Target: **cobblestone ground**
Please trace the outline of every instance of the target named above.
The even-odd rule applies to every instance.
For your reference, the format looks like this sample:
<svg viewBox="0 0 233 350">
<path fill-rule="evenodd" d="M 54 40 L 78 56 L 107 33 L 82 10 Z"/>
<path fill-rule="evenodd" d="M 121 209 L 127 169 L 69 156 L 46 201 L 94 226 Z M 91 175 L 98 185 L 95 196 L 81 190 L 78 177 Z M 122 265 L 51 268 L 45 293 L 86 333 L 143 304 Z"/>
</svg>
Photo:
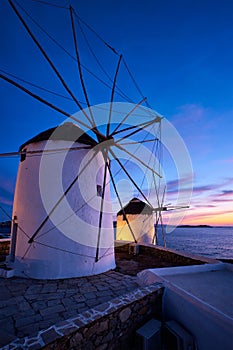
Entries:
<svg viewBox="0 0 233 350">
<path fill-rule="evenodd" d="M 94 276 L 59 280 L 38 280 L 19 278 L 16 277 L 8 279 L 0 278 L 0 348 L 18 337 L 32 336 L 40 330 L 45 329 L 56 323 L 61 322 L 69 318 L 74 317 L 79 313 L 83 311 L 101 304 L 138 287 L 136 277 L 125 275 L 121 273 L 113 271 Z"/>
</svg>

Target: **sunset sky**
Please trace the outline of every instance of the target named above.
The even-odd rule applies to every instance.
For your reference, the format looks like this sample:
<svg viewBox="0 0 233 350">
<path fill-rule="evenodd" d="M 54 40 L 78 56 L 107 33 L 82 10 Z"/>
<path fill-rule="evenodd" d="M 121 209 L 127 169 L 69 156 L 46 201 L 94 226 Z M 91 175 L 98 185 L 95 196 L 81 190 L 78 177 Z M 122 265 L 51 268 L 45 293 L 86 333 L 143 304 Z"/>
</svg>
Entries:
<svg viewBox="0 0 233 350">
<path fill-rule="evenodd" d="M 50 0 L 46 1 L 58 6 L 48 6 L 44 1 L 20 0 L 23 10 L 18 7 L 43 45 L 72 86 L 76 86 L 73 70 L 69 69 L 73 65 L 63 52 L 59 51 L 26 15 L 24 9 L 68 50 L 74 54 L 68 8 L 71 3 L 80 17 L 86 22 L 109 44 L 123 55 L 140 88 L 153 109 L 157 111 L 174 126 L 184 141 L 192 160 L 193 192 L 191 202 L 182 223 L 187 224 L 233 225 L 233 32 L 233 0 L 143 0 L 102 0 L 98 1 L 88 0 L 73 1 L 63 0 Z M 0 12 L 0 73 L 6 72 L 64 95 L 64 91 L 46 62 L 22 26 L 8 2 L 2 0 Z M 61 116 L 1 79 L 0 84 L 1 122 L 1 153 L 17 151 L 20 145 L 33 136 L 62 122 Z M 15 183 L 19 157 L 0 158 L 0 205 L 11 215 Z M 106 69 L 112 76 L 118 59 L 85 27 L 97 56 L 103 60 Z M 90 76 L 84 74 L 93 104 L 109 102 L 109 92 L 93 84 Z M 166 175 L 167 185 L 166 203 L 174 203 L 177 193 L 177 178 L 167 163 Z M 119 76 L 119 84 L 136 103 L 141 99 L 135 88 L 125 77 L 127 73 L 122 66 Z M 69 101 L 34 89 L 36 93 L 46 97 L 75 114 L 75 109 Z M 101 76 L 97 68 L 87 56 L 83 55 L 85 64 Z M 80 35 L 80 50 L 87 50 L 87 45 Z M 180 178 L 184 192 L 190 179 Z M 0 220 L 8 220 L 7 216 L 0 210 Z M 77 95 L 81 94 L 80 86 L 77 86 Z M 166 169 L 166 158 L 163 165 Z M 85 100 L 81 95 L 80 100 Z"/>
</svg>

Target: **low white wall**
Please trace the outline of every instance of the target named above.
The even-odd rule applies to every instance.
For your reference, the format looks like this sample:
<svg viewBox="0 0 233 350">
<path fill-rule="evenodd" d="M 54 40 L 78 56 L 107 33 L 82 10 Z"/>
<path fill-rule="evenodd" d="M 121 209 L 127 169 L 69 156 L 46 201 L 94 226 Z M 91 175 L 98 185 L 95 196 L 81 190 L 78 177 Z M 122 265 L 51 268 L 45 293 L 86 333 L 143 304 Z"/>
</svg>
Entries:
<svg viewBox="0 0 233 350">
<path fill-rule="evenodd" d="M 208 300 L 204 301 L 198 298 L 180 287 L 176 286 L 169 280 L 169 276 L 198 273 L 203 272 L 207 272 L 223 270 L 233 271 L 233 265 L 219 262 L 221 263 L 178 267 L 151 269 L 141 271 L 138 275 L 138 280 L 141 285 L 146 285 L 158 282 L 163 283 L 165 289 L 163 297 L 163 315 L 164 321 L 174 320 L 182 325 L 188 332 L 192 334 L 195 340 L 198 350 L 217 350 L 221 349 L 228 350 L 232 350 L 233 340 L 232 330 L 233 328 L 233 319 L 229 316 L 208 303 Z M 211 288 L 215 288 L 215 285 L 206 285 L 210 289 L 208 293 L 211 293 Z"/>
<path fill-rule="evenodd" d="M 233 324 L 233 320 L 229 317 L 201 302 L 200 301 L 177 288 L 169 286 L 171 287 L 165 289 L 163 300 L 163 313 L 165 320 L 175 320 L 185 327 L 194 337 L 197 345 L 197 350 L 205 350 L 209 349 L 214 350 L 222 349 L 227 350 L 232 350 L 233 338 L 232 334 Z"/>
</svg>

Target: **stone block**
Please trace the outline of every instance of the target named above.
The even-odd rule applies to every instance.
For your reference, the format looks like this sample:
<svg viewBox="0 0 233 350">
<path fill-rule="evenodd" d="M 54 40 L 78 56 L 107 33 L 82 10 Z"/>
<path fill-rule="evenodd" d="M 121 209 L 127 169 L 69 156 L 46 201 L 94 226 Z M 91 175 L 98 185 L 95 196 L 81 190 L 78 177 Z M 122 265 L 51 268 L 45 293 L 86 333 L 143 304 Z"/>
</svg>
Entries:
<svg viewBox="0 0 233 350">
<path fill-rule="evenodd" d="M 44 321 L 40 321 L 39 324 L 39 328 L 40 330 L 44 330 L 50 327 L 53 323 L 51 320 L 42 320 Z"/>
<path fill-rule="evenodd" d="M 19 306 L 19 310 L 22 311 L 28 310 L 32 308 L 31 307 L 30 305 L 27 301 L 24 301 L 20 302 Z"/>
<path fill-rule="evenodd" d="M 76 349 L 77 349 L 78 345 L 79 346 L 83 339 L 83 335 L 79 332 L 78 332 L 74 334 L 70 340 L 70 342 L 71 348 Z"/>
<path fill-rule="evenodd" d="M 1 347 L 8 344 L 16 338 L 16 336 L 12 333 L 13 334 L 9 333 L 3 333 L 5 334 L 1 334 L 0 341 L 0 347 L 3 348 Z"/>
<path fill-rule="evenodd" d="M 108 303 L 104 303 L 95 307 L 95 310 L 102 312 L 103 312 L 109 308 L 110 304 Z"/>
<path fill-rule="evenodd" d="M 60 331 L 63 335 L 67 335 L 72 333 L 77 330 L 77 327 L 73 326 L 68 327 L 60 328 L 59 329 L 59 333 Z"/>
<path fill-rule="evenodd" d="M 44 301 L 35 301 L 37 302 L 33 302 L 32 305 L 33 309 L 36 311 L 44 309 L 47 307 L 47 303 Z"/>
<path fill-rule="evenodd" d="M 102 291 L 109 290 L 109 287 L 111 287 L 107 284 L 103 285 L 98 285 L 96 286 L 98 290 L 98 291 Z"/>
<path fill-rule="evenodd" d="M 94 307 L 98 305 L 99 305 L 99 301 L 96 299 L 89 299 L 91 300 L 87 300 L 86 303 L 88 307 Z"/>
<path fill-rule="evenodd" d="M 5 307 L 0 310 L 0 319 L 6 318 L 6 317 L 14 315 L 17 311 L 18 307 L 18 305 L 10 305 L 6 307 Z"/>
<path fill-rule="evenodd" d="M 85 343 L 84 343 L 82 347 L 82 350 L 95 350 L 95 348 L 94 344 L 90 341 L 89 341 Z"/>
<path fill-rule="evenodd" d="M 35 311 L 32 309 L 27 309 L 29 310 L 25 310 L 19 311 L 20 310 L 15 311 L 15 313 L 13 317 L 16 320 L 20 318 L 26 317 L 30 317 L 28 316 L 33 317 L 35 315 Z"/>
<path fill-rule="evenodd" d="M 88 292 L 86 293 L 85 294 L 85 299 L 92 299 L 96 298 L 96 294 L 93 292 Z"/>
<path fill-rule="evenodd" d="M 55 330 L 56 329 L 52 328 L 51 329 L 44 331 L 46 332 L 41 333 L 41 337 L 45 344 L 48 344 L 52 342 L 61 337 Z"/>
<path fill-rule="evenodd" d="M 21 327 L 19 327 L 17 334 L 18 337 L 32 336 L 38 335 L 37 334 L 39 330 L 39 324 L 38 322 L 36 323 L 29 324 Z"/>
<path fill-rule="evenodd" d="M 103 337 L 102 341 L 104 342 L 102 343 L 107 343 L 113 339 L 113 333 L 111 330 L 107 335 Z"/>
<path fill-rule="evenodd" d="M 41 315 L 37 314 L 37 315 L 27 317 L 23 317 L 16 320 L 15 323 L 16 328 L 19 328 L 36 322 L 40 321 L 42 319 Z"/>
<path fill-rule="evenodd" d="M 119 313 L 119 317 L 122 323 L 125 323 L 123 322 L 127 321 L 131 314 L 131 311 L 129 307 L 128 307 L 124 309 Z"/>
<path fill-rule="evenodd" d="M 104 290 L 96 292 L 96 296 L 100 298 L 100 297 L 104 296 L 103 297 L 112 295 L 111 291 L 107 290 Z"/>
<path fill-rule="evenodd" d="M 60 304 L 61 305 L 57 305 L 50 307 L 48 307 L 44 309 L 40 310 L 40 314 L 44 317 L 45 317 L 52 314 L 57 313 L 64 311 L 65 311 L 65 310 L 64 306 Z"/>
<path fill-rule="evenodd" d="M 47 304 L 48 306 L 49 307 L 61 304 L 61 300 L 59 299 L 51 299 L 53 300 L 48 300 Z"/>
<path fill-rule="evenodd" d="M 76 324 L 78 327 L 82 327 L 84 324 L 84 322 L 83 322 L 78 318 L 74 319 L 72 319 L 72 322 Z"/>
<path fill-rule="evenodd" d="M 104 343 L 106 344 L 102 344 L 98 346 L 95 350 L 106 350 L 108 346 L 108 344 Z"/>
<path fill-rule="evenodd" d="M 109 320 L 107 319 L 99 323 L 97 331 L 98 334 L 100 334 L 108 330 Z"/>
<path fill-rule="evenodd" d="M 76 302 L 80 303 L 78 302 L 83 302 L 87 299 L 82 295 L 75 295 L 74 298 L 76 301 Z"/>
<path fill-rule="evenodd" d="M 148 310 L 148 308 L 149 307 L 145 306 L 139 310 L 138 313 L 140 315 L 146 314 Z"/>
<path fill-rule="evenodd" d="M 0 322 L 0 330 L 3 331 L 5 332 L 3 333 L 14 333 L 14 322 L 13 318 L 9 316 L 9 317 L 1 319 Z"/>
<path fill-rule="evenodd" d="M 41 347 L 40 343 L 36 342 L 38 343 L 34 343 L 30 345 L 27 345 L 27 349 L 30 350 L 37 350 L 41 349 Z"/>
</svg>

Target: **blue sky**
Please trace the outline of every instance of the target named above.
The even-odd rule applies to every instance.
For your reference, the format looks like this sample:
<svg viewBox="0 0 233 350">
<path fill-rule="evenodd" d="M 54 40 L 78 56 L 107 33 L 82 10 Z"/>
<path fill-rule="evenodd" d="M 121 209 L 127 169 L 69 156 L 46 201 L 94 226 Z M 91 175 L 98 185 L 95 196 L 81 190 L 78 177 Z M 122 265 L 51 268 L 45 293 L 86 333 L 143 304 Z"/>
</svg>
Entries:
<svg viewBox="0 0 233 350">
<path fill-rule="evenodd" d="M 123 54 L 141 89 L 152 107 L 171 122 L 182 137 L 189 151 L 193 165 L 194 183 L 193 198 L 185 219 L 185 223 L 233 224 L 232 202 L 233 186 L 233 156 L 232 152 L 233 108 L 233 2 L 229 0 L 163 1 L 149 0 L 141 1 L 129 0 L 105 1 L 81 0 L 71 2 L 79 16 L 88 23 L 110 44 L 119 52 Z M 63 90 L 24 29 L 7 1 L 2 0 L 0 14 L 0 38 L 1 46 L 0 69 L 63 94 Z M 63 120 L 60 116 L 3 81 L 0 83 L 1 105 L 1 152 L 16 151 L 23 142 L 41 131 L 58 124 Z M 23 0 L 19 3 L 69 50 L 72 45 L 68 10 L 29 0 Z M 18 159 L 0 158 L 0 204 L 10 213 L 12 204 Z M 32 28 L 71 85 L 81 95 L 81 90 L 74 78 L 70 59 L 56 49 L 32 23 Z M 96 53 L 105 63 L 106 68 L 112 75 L 118 59 L 87 30 L 91 42 Z M 86 73 L 86 80 L 93 103 L 109 102 L 109 92 L 105 89 L 92 84 L 92 78 Z M 126 73 L 122 67 L 118 82 L 136 103 L 140 98 L 130 81 L 125 79 Z M 167 172 L 167 201 L 173 200 L 177 188 L 173 171 Z M 69 101 L 62 99 L 62 106 L 72 113 L 76 111 Z M 70 1 L 60 0 L 49 0 L 53 5 L 69 6 Z M 98 68 L 83 54 L 84 62 L 99 74 Z M 80 48 L 85 52 L 85 41 L 80 37 Z M 59 98 L 51 96 L 52 102 L 60 102 Z"/>
</svg>

